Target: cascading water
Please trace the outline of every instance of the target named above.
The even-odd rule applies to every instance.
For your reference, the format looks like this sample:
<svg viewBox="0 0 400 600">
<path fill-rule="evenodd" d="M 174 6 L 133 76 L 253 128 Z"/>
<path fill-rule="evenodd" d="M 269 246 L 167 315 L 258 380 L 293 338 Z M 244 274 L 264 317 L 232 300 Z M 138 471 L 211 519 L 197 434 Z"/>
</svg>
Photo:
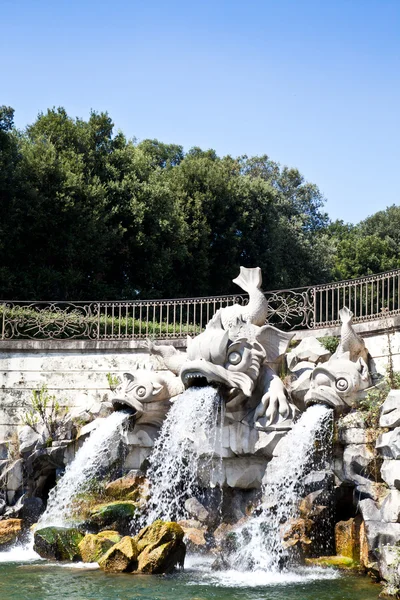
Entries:
<svg viewBox="0 0 400 600">
<path fill-rule="evenodd" d="M 49 525 L 62 526 L 71 525 L 71 503 L 75 496 L 84 489 L 87 482 L 95 476 L 103 468 L 109 465 L 115 452 L 116 446 L 113 442 L 119 427 L 130 415 L 125 412 L 120 411 L 113 413 L 102 421 L 90 435 L 76 454 L 75 458 L 67 467 L 63 476 L 51 491 L 49 497 L 46 510 L 40 518 L 38 524 L 38 529 Z"/>
<path fill-rule="evenodd" d="M 148 524 L 159 518 L 167 520 L 186 518 L 184 504 L 186 499 L 198 493 L 198 476 L 200 463 L 203 462 L 202 469 L 209 472 L 211 487 L 215 484 L 216 474 L 212 471 L 219 466 L 213 466 L 212 457 L 214 453 L 218 454 L 218 448 L 221 444 L 221 429 L 218 418 L 219 394 L 215 388 L 209 386 L 201 388 L 190 388 L 177 397 L 167 415 L 150 457 L 147 475 L 151 483 L 151 496 L 145 520 Z"/>
<path fill-rule="evenodd" d="M 332 410 L 322 405 L 315 405 L 308 409 L 290 431 L 280 442 L 276 449 L 277 454 L 269 463 L 266 474 L 267 482 L 263 490 L 263 503 L 260 514 L 236 532 L 236 549 L 229 559 L 230 566 L 238 570 L 269 571 L 278 571 L 289 564 L 290 554 L 282 544 L 282 534 L 292 519 L 298 516 L 298 506 L 305 493 L 304 478 L 315 466 L 316 448 L 318 452 L 319 467 L 325 468 L 329 457 L 329 444 L 323 445 L 332 420 Z"/>
</svg>

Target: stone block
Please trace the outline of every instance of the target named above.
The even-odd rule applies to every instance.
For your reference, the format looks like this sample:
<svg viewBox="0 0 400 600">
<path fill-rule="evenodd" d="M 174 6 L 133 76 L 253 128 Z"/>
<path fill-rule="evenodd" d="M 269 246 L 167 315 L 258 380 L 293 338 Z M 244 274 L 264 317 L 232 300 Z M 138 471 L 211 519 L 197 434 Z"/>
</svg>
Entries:
<svg viewBox="0 0 400 600">
<path fill-rule="evenodd" d="M 379 436 L 376 444 L 376 448 L 380 454 L 386 458 L 391 458 L 396 460 L 400 459 L 400 427 L 398 427 L 393 430 L 382 434 Z"/>
<path fill-rule="evenodd" d="M 299 363 L 303 361 L 311 362 L 315 364 L 325 362 L 330 358 L 331 354 L 315 337 L 307 337 L 302 340 L 299 345 L 286 355 L 287 363 L 289 370 L 291 370 Z"/>
<path fill-rule="evenodd" d="M 391 488 L 395 488 L 400 490 L 400 460 L 386 459 L 383 463 L 381 467 L 381 474 L 383 479 L 387 484 Z"/>
<path fill-rule="evenodd" d="M 385 522 L 400 523 L 400 491 L 393 489 L 384 500 L 382 504 L 381 511 L 382 517 Z"/>
<path fill-rule="evenodd" d="M 388 395 L 383 405 L 382 404 L 380 419 L 379 423 L 380 427 L 395 428 L 400 426 L 400 390 L 391 390 Z"/>
</svg>

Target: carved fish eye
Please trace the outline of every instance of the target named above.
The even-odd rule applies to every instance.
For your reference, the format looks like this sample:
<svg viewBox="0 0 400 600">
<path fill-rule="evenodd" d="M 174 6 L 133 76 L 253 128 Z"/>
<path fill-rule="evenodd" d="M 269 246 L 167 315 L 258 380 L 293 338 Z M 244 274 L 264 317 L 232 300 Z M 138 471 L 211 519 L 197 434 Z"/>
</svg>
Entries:
<svg viewBox="0 0 400 600">
<path fill-rule="evenodd" d="M 142 386 L 138 386 L 136 392 L 137 396 L 141 398 L 142 398 L 146 395 L 147 389 L 146 391 L 146 387 Z"/>
<path fill-rule="evenodd" d="M 241 354 L 235 350 L 228 355 L 228 359 L 229 363 L 233 365 L 237 365 L 241 362 L 242 358 Z"/>
<path fill-rule="evenodd" d="M 348 381 L 344 378 L 338 378 L 336 381 L 336 388 L 340 391 L 346 391 L 348 387 Z"/>
</svg>

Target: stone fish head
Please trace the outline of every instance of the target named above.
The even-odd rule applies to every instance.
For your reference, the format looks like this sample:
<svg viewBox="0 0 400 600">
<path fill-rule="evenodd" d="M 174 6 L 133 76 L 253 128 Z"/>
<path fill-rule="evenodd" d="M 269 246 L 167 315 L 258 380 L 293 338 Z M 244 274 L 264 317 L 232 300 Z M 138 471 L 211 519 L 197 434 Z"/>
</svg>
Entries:
<svg viewBox="0 0 400 600">
<path fill-rule="evenodd" d="M 306 406 L 319 403 L 324 404 L 335 409 L 337 413 L 341 413 L 354 405 L 360 392 L 366 389 L 371 385 L 368 367 L 364 359 L 360 357 L 356 362 L 353 362 L 345 355 L 340 358 L 332 358 L 322 366 L 318 366 L 313 369 L 310 380 L 310 387 L 304 399 Z"/>
</svg>

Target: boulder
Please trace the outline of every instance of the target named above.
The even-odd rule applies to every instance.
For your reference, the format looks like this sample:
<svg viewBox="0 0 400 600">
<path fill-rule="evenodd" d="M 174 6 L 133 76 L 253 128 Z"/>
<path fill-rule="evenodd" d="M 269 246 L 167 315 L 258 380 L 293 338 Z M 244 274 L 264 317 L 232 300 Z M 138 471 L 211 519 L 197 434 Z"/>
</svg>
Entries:
<svg viewBox="0 0 400 600">
<path fill-rule="evenodd" d="M 0 521 L 0 547 L 13 543 L 18 539 L 22 532 L 22 520 L 14 518 L 15 519 L 8 519 Z"/>
<path fill-rule="evenodd" d="M 364 521 L 378 521 L 382 520 L 382 517 L 380 509 L 378 505 L 375 501 L 370 498 L 365 499 L 360 501 L 359 506 Z"/>
<path fill-rule="evenodd" d="M 400 427 L 398 427 L 393 430 L 382 434 L 378 438 L 376 444 L 376 448 L 378 452 L 386 458 L 391 458 L 396 460 L 400 459 Z"/>
<path fill-rule="evenodd" d="M 394 545 L 400 541 L 400 523 L 389 523 L 374 521 L 367 521 L 365 524 L 365 531 L 368 542 L 368 544 L 370 555 L 378 559 L 383 546 L 388 545 Z"/>
<path fill-rule="evenodd" d="M 124 534 L 129 533 L 129 527 L 131 519 L 138 513 L 138 507 L 136 503 L 132 501 L 115 501 L 108 503 L 98 505 L 92 509 L 88 520 L 91 525 L 95 525 L 99 530 L 104 529 L 112 529 Z"/>
<path fill-rule="evenodd" d="M 338 556 L 326 556 L 328 557 L 310 558 L 305 558 L 305 565 L 311 566 L 332 567 L 345 570 L 357 568 L 357 566 L 352 559 L 348 557 Z"/>
<path fill-rule="evenodd" d="M 51 560 L 78 562 L 82 559 L 79 546 L 84 536 L 78 529 L 74 528 L 55 527 L 51 526 L 36 530 L 34 534 L 34 549 L 41 557 Z"/>
<path fill-rule="evenodd" d="M 121 536 L 115 531 L 109 530 L 111 531 L 103 531 L 98 534 L 86 534 L 79 544 L 79 548 L 83 561 L 87 563 L 98 562 L 103 555 L 113 546 L 121 541 Z"/>
<path fill-rule="evenodd" d="M 44 433 L 39 433 L 33 430 L 29 425 L 23 426 L 18 433 L 19 449 L 21 454 L 25 454 L 31 452 L 36 448 L 40 447 L 44 447 L 46 444 L 46 437 Z"/>
<path fill-rule="evenodd" d="M 196 519 L 202 523 L 205 523 L 209 519 L 210 515 L 208 511 L 195 497 L 191 497 L 184 502 L 185 509 L 190 516 Z"/>
<path fill-rule="evenodd" d="M 398 597 L 400 585 L 400 547 L 387 545 L 383 546 L 379 554 L 378 564 L 381 577 L 386 581 L 392 590 L 391 595 Z M 387 588 L 386 593 L 389 591 Z"/>
<path fill-rule="evenodd" d="M 337 555 L 343 557 L 347 557 L 356 562 L 360 562 L 360 530 L 361 520 L 359 516 L 358 518 L 350 518 L 349 520 L 336 523 L 335 528 L 335 546 Z"/>
<path fill-rule="evenodd" d="M 149 483 L 145 476 L 141 475 L 129 475 L 115 480 L 107 484 L 105 488 L 105 494 L 110 497 L 116 499 L 123 499 L 137 502 L 140 501 L 145 502 L 149 494 Z"/>
<path fill-rule="evenodd" d="M 396 523 L 400 523 L 400 491 L 395 489 L 390 491 L 388 495 L 384 500 L 382 504 L 381 511 L 383 521 L 387 522 Z"/>
<path fill-rule="evenodd" d="M 165 522 L 161 520 L 157 520 L 153 524 L 146 527 L 140 531 L 134 539 L 137 545 L 139 554 L 138 561 L 138 571 L 146 573 L 168 573 L 174 570 L 177 565 L 181 567 L 183 566 L 186 551 L 186 547 L 183 541 L 184 532 L 181 526 L 174 522 Z"/>
<path fill-rule="evenodd" d="M 348 428 L 339 428 L 339 441 L 343 444 L 347 445 L 354 444 L 371 444 L 375 443 L 376 437 L 376 430 L 369 428 L 363 428 L 352 427 Z"/>
<path fill-rule="evenodd" d="M 364 444 L 352 444 L 345 447 L 343 455 L 343 467 L 344 475 L 347 481 L 357 485 L 362 485 L 366 486 L 371 482 L 375 483 L 380 481 L 380 474 L 379 470 L 380 462 L 377 458 L 372 448 Z"/>
<path fill-rule="evenodd" d="M 98 561 L 98 563 L 101 569 L 107 572 L 131 572 L 136 570 L 138 563 L 137 559 L 138 555 L 138 547 L 133 537 L 125 536 L 117 543 L 112 546 Z"/>
<path fill-rule="evenodd" d="M 400 489 L 400 460 L 387 459 L 383 461 L 381 469 L 381 474 L 383 479 L 389 487 L 393 488 Z"/>
<path fill-rule="evenodd" d="M 307 337 L 302 340 L 299 345 L 286 355 L 287 364 L 290 371 L 299 363 L 303 361 L 311 362 L 315 364 L 325 362 L 330 358 L 331 354 L 315 337 Z"/>
<path fill-rule="evenodd" d="M 207 544 L 206 533 L 207 535 L 207 530 L 200 522 L 193 520 L 181 520 L 178 523 L 182 528 L 184 532 L 184 541 L 186 544 L 188 552 L 202 552 L 206 550 Z"/>
<path fill-rule="evenodd" d="M 400 390 L 391 390 L 382 406 L 381 410 L 380 419 L 379 423 L 380 427 L 395 428 L 400 426 Z"/>
</svg>

